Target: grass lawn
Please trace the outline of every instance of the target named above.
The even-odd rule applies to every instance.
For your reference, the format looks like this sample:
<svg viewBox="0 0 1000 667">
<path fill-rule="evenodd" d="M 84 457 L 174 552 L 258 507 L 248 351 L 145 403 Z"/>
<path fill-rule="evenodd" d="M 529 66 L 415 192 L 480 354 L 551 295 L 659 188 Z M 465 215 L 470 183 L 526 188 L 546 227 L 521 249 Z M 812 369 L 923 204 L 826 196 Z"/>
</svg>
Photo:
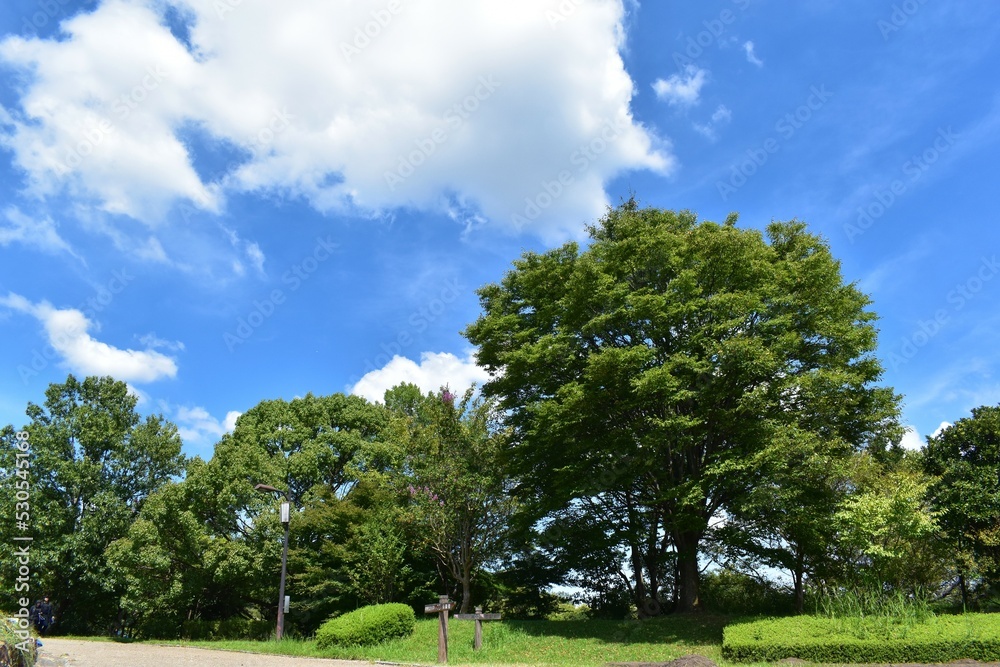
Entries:
<svg viewBox="0 0 1000 667">
<path fill-rule="evenodd" d="M 475 653 L 472 649 L 474 622 L 451 620 L 449 624 L 449 665 L 489 665 L 539 664 L 595 666 L 611 662 L 643 661 L 658 662 L 693 653 L 721 662 L 722 629 L 732 618 L 702 614 L 696 617 L 667 617 L 645 621 L 508 621 L 483 623 L 483 648 Z M 314 641 L 286 640 L 278 642 L 224 641 L 183 643 L 191 646 L 317 657 L 376 660 L 404 663 L 436 664 L 438 623 L 436 619 L 419 619 L 412 637 L 365 648 L 336 648 L 319 651 Z"/>
</svg>

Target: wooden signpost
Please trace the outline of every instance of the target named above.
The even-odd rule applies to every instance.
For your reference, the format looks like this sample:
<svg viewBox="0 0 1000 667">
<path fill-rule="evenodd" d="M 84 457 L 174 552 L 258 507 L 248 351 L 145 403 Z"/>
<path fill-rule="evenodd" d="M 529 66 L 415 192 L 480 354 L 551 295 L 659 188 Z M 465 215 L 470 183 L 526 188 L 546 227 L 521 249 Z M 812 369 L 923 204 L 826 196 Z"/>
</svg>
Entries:
<svg viewBox="0 0 1000 667">
<path fill-rule="evenodd" d="M 482 607 L 475 607 L 475 614 L 456 614 L 454 618 L 465 620 L 475 620 L 474 650 L 480 650 L 482 643 L 482 621 L 496 620 L 500 620 L 502 614 L 496 613 L 482 613 Z"/>
<path fill-rule="evenodd" d="M 436 604 L 425 605 L 425 613 L 439 613 L 439 619 L 438 658 L 438 663 L 447 663 L 448 645 L 448 612 L 452 607 L 452 603 L 447 595 L 439 596 L 439 602 Z"/>
</svg>

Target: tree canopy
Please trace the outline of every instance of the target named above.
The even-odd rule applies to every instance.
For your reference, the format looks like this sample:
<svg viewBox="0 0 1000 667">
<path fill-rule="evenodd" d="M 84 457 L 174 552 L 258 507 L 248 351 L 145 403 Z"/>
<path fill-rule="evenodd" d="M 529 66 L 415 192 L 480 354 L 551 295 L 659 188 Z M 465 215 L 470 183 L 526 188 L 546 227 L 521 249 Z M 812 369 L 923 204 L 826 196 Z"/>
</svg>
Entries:
<svg viewBox="0 0 1000 667">
<path fill-rule="evenodd" d="M 291 501 L 286 590 L 292 601 L 285 627 L 291 635 L 309 636 L 326 619 L 369 603 L 404 602 L 417 610 L 446 592 L 466 611 L 479 604 L 510 618 L 542 618 L 566 600 L 566 584 L 591 618 L 622 618 L 709 609 L 747 614 L 806 609 L 811 594 L 836 604 L 838 594 L 876 610 L 877 599 L 921 597 L 928 591 L 971 607 L 988 605 L 1000 581 L 1000 407 L 982 407 L 932 437 L 919 453 L 900 449 L 899 396 L 883 384 L 870 299 L 846 280 L 826 241 L 798 221 L 773 222 L 761 230 L 740 227 L 734 214 L 721 223 L 700 220 L 691 212 L 644 208 L 628 200 L 590 227 L 590 241 L 522 255 L 500 281 L 480 288 L 481 315 L 465 330 L 491 380 L 458 396 L 446 384 L 431 392 L 406 383 L 387 390 L 381 403 L 341 393 L 263 400 L 243 413 L 207 459 L 183 457 L 177 428 L 161 415 L 141 416 L 127 385 L 111 378 L 68 379 L 49 387 L 41 404 L 28 403 L 26 426 L 0 429 L 0 510 L 14 517 L 30 494 L 31 595 L 52 594 L 61 631 L 152 637 L 267 636 L 275 620 L 283 537 L 279 497 L 254 488 L 263 483 Z M 0 521 L 0 609 L 15 606 L 16 536 L 30 528 Z"/>
<path fill-rule="evenodd" d="M 800 437 L 820 439 L 829 450 L 844 453 L 863 448 L 883 449 L 899 439 L 898 400 L 891 390 L 877 385 L 883 370 L 875 355 L 876 333 L 869 298 L 845 282 L 826 242 L 799 222 L 771 223 L 765 233 L 737 227 L 734 215 L 723 224 L 698 221 L 693 213 L 641 208 L 632 200 L 609 212 L 590 232 L 592 243 L 584 251 L 574 242 L 545 253 L 525 253 L 501 282 L 479 289 L 483 315 L 465 331 L 469 340 L 479 347 L 478 360 L 492 375 L 483 392 L 499 398 L 514 432 L 508 455 L 523 484 L 520 491 L 548 508 L 597 499 L 617 520 L 615 529 L 630 553 L 635 604 L 653 614 L 664 607 L 657 594 L 669 556 L 676 558 L 679 609 L 694 610 L 698 603 L 698 549 L 713 517 L 737 510 L 754 486 L 766 480 L 791 443 Z"/>
<path fill-rule="evenodd" d="M 148 497 L 183 471 L 184 459 L 176 427 L 158 415 L 141 418 L 136 409 L 137 400 L 125 383 L 106 377 L 89 377 L 80 381 L 70 374 L 65 383 L 49 385 L 43 405 L 28 403 L 27 414 L 31 421 L 24 429 L 30 434 L 32 532 L 34 536 L 32 590 L 52 593 L 63 630 L 85 632 L 110 625 L 119 613 L 119 594 L 103 552 L 112 542 L 124 536 L 141 511 Z M 0 475 L 4 475 L 2 502 L 4 509 L 13 508 L 13 488 L 7 475 L 13 469 L 13 426 L 3 430 L 4 447 L 0 452 Z M 12 549 L 8 521 L 0 524 L 3 549 Z M 4 555 L 5 581 L 15 560 Z"/>
</svg>

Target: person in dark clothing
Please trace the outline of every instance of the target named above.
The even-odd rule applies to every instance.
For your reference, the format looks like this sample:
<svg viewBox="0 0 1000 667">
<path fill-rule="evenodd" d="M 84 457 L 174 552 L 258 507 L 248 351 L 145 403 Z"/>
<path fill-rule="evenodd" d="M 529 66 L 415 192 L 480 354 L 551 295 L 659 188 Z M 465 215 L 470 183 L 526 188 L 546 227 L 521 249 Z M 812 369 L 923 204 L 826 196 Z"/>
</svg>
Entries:
<svg viewBox="0 0 1000 667">
<path fill-rule="evenodd" d="M 52 606 L 47 595 L 41 600 L 37 600 L 31 609 L 30 616 L 31 621 L 40 635 L 44 636 L 53 623 Z"/>
</svg>

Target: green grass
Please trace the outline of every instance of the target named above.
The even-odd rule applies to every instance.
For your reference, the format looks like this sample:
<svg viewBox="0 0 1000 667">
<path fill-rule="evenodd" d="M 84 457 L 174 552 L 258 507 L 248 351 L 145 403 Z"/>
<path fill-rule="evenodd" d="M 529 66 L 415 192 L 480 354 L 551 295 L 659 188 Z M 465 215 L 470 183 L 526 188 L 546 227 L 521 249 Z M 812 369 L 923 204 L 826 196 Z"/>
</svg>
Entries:
<svg viewBox="0 0 1000 667">
<path fill-rule="evenodd" d="M 449 621 L 449 665 L 500 665 L 533 664 L 595 666 L 611 662 L 642 661 L 667 661 L 682 655 L 697 653 L 718 661 L 721 657 L 722 630 L 728 618 L 702 614 L 696 617 L 667 617 L 645 621 L 508 621 L 483 623 L 483 648 L 476 653 L 472 648 L 474 625 L 472 621 Z M 420 619 L 410 637 L 371 647 L 317 649 L 315 641 L 285 640 L 278 642 L 222 641 L 210 642 L 183 642 L 188 646 L 301 656 L 390 661 L 404 663 L 435 664 L 437 659 L 437 619 Z"/>
<path fill-rule="evenodd" d="M 472 651 L 473 622 L 450 620 L 449 665 L 576 665 L 588 667 L 614 662 L 664 662 L 686 654 L 701 654 L 726 667 L 745 667 L 745 660 L 758 660 L 761 666 L 783 657 L 796 656 L 828 664 L 849 662 L 850 656 L 821 651 L 813 656 L 792 652 L 768 654 L 735 654 L 723 648 L 724 627 L 727 642 L 769 637 L 772 643 L 806 640 L 810 637 L 840 638 L 856 648 L 887 647 L 886 637 L 895 637 L 904 653 L 886 653 L 879 662 L 936 662 L 928 650 L 941 651 L 943 638 L 957 638 L 975 650 L 964 657 L 983 659 L 991 654 L 974 652 L 994 641 L 1000 647 L 1000 614 L 974 614 L 932 617 L 916 623 L 912 615 L 894 621 L 881 617 L 858 618 L 803 616 L 759 620 L 705 614 L 694 616 L 670 616 L 644 621 L 605 621 L 587 620 L 522 622 L 510 621 L 484 623 L 484 647 L 478 652 Z M 437 663 L 437 619 L 418 619 L 413 636 L 370 647 L 332 647 L 321 651 L 314 640 L 252 641 L 184 641 L 181 645 L 217 649 L 298 656 L 354 659 L 428 665 Z"/>
</svg>

